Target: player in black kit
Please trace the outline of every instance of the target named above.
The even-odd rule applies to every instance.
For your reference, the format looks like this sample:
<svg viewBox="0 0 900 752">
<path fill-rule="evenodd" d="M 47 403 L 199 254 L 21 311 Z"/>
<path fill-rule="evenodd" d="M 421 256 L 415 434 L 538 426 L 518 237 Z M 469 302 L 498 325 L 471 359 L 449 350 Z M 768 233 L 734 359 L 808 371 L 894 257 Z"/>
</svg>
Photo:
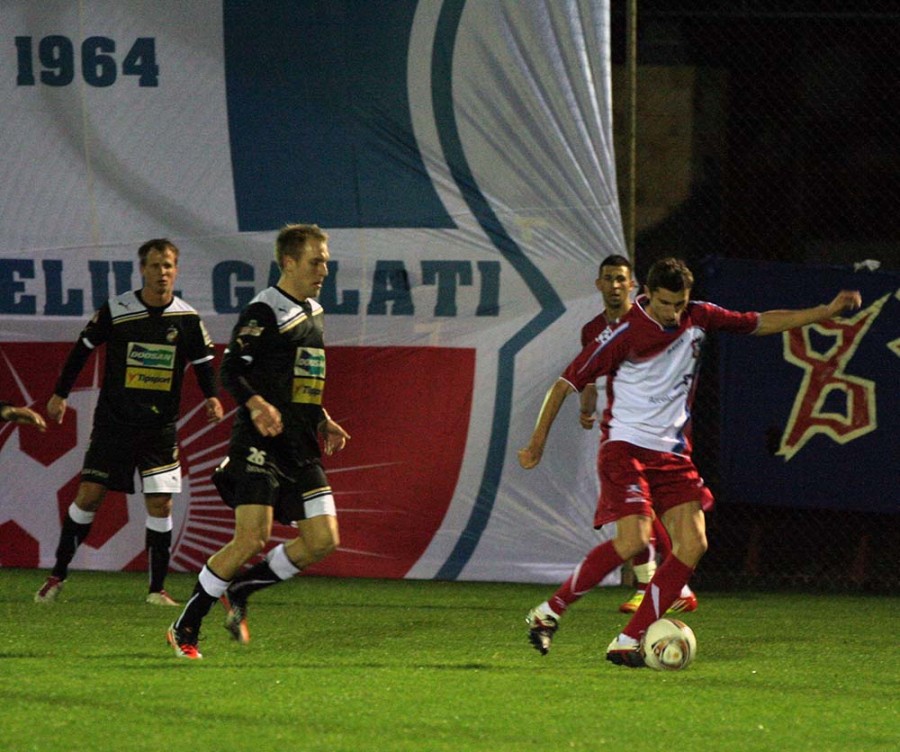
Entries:
<svg viewBox="0 0 900 752">
<path fill-rule="evenodd" d="M 77 494 L 63 522 L 53 570 L 34 598 L 38 603 L 55 601 L 67 577 L 69 565 L 80 543 L 86 538 L 108 489 L 133 494 L 135 469 L 140 473 L 147 512 L 146 539 L 149 561 L 149 592 L 145 600 L 152 605 L 178 606 L 163 588 L 168 569 L 172 531 L 172 494 L 181 492 L 181 467 L 179 463 L 176 432 L 185 367 L 191 363 L 206 401 L 206 411 L 209 422 L 221 421 L 224 409 L 216 396 L 213 344 L 196 310 L 173 293 L 178 270 L 179 249 L 167 239 L 154 239 L 143 244 L 138 252 L 144 285 L 140 290 L 123 293 L 107 301 L 87 324 L 69 355 L 47 406 L 48 417 L 60 424 L 67 409 L 67 397 L 92 352 L 101 345 L 106 345 L 105 369 Z"/>
<path fill-rule="evenodd" d="M 168 630 L 167 639 L 178 657 L 201 659 L 197 646 L 202 620 L 220 597 L 227 608 L 225 627 L 240 644 L 248 642 L 247 599 L 253 592 L 286 580 L 333 551 L 340 542 L 334 498 L 321 463 L 320 437 L 327 455 L 343 448 L 349 436 L 324 410 L 322 400 L 326 374 L 323 335 L 323 309 L 316 300 L 328 271 L 328 235 L 316 225 L 288 225 L 281 230 L 275 243 L 275 259 L 282 273 L 277 284 L 260 292 L 241 313 L 222 362 L 220 380 L 241 407 L 236 415 L 228 456 L 216 471 L 215 481 L 225 502 L 235 510 L 235 531 L 231 541 L 211 557 L 201 571 L 195 589 L 178 620 Z M 274 547 L 262 561 L 241 573 L 242 566 L 265 549 L 275 520 L 296 526 L 298 534 L 292 541 Z"/>
</svg>

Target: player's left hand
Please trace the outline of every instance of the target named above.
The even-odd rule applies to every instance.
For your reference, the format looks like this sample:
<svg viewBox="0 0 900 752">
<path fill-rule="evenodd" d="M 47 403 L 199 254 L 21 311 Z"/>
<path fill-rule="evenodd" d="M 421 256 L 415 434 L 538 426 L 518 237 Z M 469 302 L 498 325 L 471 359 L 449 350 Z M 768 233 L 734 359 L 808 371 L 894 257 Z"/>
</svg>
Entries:
<svg viewBox="0 0 900 752">
<path fill-rule="evenodd" d="M 206 399 L 206 414 L 208 423 L 216 423 L 222 420 L 224 415 L 224 411 L 221 403 L 218 398 L 214 397 Z"/>
<path fill-rule="evenodd" d="M 351 436 L 338 424 L 329 417 L 319 425 L 319 432 L 323 438 L 325 454 L 329 456 L 343 449 Z"/>
</svg>

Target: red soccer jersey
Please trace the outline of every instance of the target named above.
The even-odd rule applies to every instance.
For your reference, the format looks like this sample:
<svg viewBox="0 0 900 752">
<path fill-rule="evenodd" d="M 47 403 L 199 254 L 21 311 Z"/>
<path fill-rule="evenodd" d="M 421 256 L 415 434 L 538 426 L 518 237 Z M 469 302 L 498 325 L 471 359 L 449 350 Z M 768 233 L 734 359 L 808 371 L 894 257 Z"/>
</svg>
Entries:
<svg viewBox="0 0 900 752">
<path fill-rule="evenodd" d="M 620 440 L 658 451 L 690 455 L 690 410 L 695 390 L 701 347 L 708 333 L 717 330 L 749 334 L 758 328 L 759 314 L 730 311 L 710 303 L 690 301 L 677 327 L 666 328 L 650 317 L 644 309 L 647 299 L 642 296 L 624 317 L 596 335 L 561 376 L 578 391 L 601 376 L 607 376 L 607 404 L 601 424 L 603 441 Z"/>
<path fill-rule="evenodd" d="M 605 329 L 609 326 L 609 322 L 606 316 L 605 310 L 592 319 L 583 326 L 581 332 L 581 344 L 582 348 L 586 347 L 588 343 L 592 341 Z"/>
</svg>

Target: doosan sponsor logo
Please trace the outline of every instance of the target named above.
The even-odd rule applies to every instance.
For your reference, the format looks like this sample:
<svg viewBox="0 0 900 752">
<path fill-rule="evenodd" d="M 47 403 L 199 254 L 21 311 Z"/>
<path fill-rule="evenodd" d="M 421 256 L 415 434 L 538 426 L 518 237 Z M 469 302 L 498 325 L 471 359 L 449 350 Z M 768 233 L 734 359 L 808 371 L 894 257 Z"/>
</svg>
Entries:
<svg viewBox="0 0 900 752">
<path fill-rule="evenodd" d="M 314 350 L 302 349 L 298 352 L 295 364 L 295 374 L 301 374 L 305 373 L 311 376 L 320 378 L 324 377 L 325 371 L 325 358 L 324 351 L 320 350 Z"/>
<path fill-rule="evenodd" d="M 174 367 L 175 351 L 174 347 L 158 345 L 145 345 L 141 343 L 131 343 L 129 347 L 128 360 L 128 365 L 145 366 L 159 368 L 171 369 Z"/>
</svg>

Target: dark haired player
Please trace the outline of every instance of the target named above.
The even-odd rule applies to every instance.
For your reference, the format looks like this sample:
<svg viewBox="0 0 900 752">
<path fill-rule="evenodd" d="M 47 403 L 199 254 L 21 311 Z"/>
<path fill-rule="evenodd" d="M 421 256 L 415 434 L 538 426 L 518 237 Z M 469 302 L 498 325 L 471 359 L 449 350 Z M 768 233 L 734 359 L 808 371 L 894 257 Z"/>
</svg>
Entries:
<svg viewBox="0 0 900 752">
<path fill-rule="evenodd" d="M 581 334 L 581 347 L 583 348 L 609 326 L 614 324 L 630 310 L 632 303 L 631 294 L 635 286 L 631 262 L 622 255 L 610 255 L 601 262 L 595 284 L 604 301 L 604 310 L 582 327 Z M 671 541 L 664 526 L 658 517 L 654 516 L 649 546 L 632 559 L 632 568 L 636 581 L 636 589 L 629 599 L 620 605 L 619 612 L 632 613 L 637 610 L 644 596 L 646 588 L 656 570 L 656 555 L 663 561 L 671 552 Z M 597 385 L 589 383 L 581 393 L 580 424 L 587 430 L 592 429 L 596 421 L 598 392 Z M 696 610 L 698 603 L 696 596 L 687 584 L 667 613 L 687 612 Z M 539 626 L 539 614 L 529 614 L 529 627 Z M 539 650 L 543 650 L 543 642 L 539 639 L 535 646 Z M 606 379 L 601 376 L 600 383 L 605 388 Z"/>
<path fill-rule="evenodd" d="M 619 322 L 600 333 L 565 370 L 548 392 L 529 443 L 518 452 L 521 466 L 530 470 L 540 462 L 549 432 L 563 402 L 571 391 L 581 391 L 601 375 L 607 375 L 609 401 L 603 416 L 600 456 L 601 494 L 595 521 L 600 524 L 616 521 L 617 537 L 594 548 L 550 599 L 537 607 L 546 628 L 530 639 L 545 639 L 547 648 L 565 610 L 606 575 L 648 545 L 654 512 L 661 518 L 672 539 L 673 550 L 657 570 L 638 609 L 618 637 L 608 646 L 606 658 L 615 664 L 636 667 L 645 665 L 640 650 L 641 635 L 675 602 L 707 548 L 704 511 L 711 508 L 714 500 L 690 457 L 690 412 L 704 339 L 715 330 L 760 335 L 773 334 L 823 321 L 862 305 L 858 291 L 840 291 L 830 303 L 802 310 L 776 310 L 759 313 L 736 313 L 705 302 L 689 301 L 694 277 L 684 263 L 671 257 L 655 262 L 648 273 L 646 291 Z"/>
</svg>

